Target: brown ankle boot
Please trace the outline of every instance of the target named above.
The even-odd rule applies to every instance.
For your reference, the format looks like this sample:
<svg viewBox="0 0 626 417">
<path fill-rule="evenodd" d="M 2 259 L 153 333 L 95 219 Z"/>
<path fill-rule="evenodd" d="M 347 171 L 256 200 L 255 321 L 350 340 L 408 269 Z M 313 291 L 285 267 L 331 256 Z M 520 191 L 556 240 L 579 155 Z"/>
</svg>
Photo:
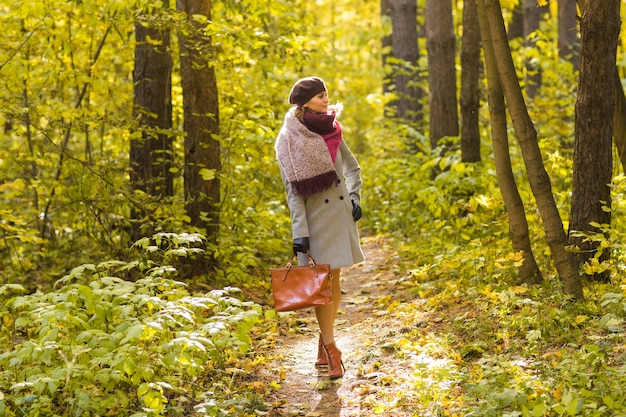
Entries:
<svg viewBox="0 0 626 417">
<path fill-rule="evenodd" d="M 317 361 L 315 362 L 315 366 L 326 366 L 328 365 L 328 361 L 327 354 L 323 341 L 321 334 L 320 333 L 318 344 L 318 348 Z"/>
<path fill-rule="evenodd" d="M 329 375 L 330 379 L 337 379 L 342 377 L 344 373 L 345 369 L 341 357 L 341 352 L 336 346 L 334 342 L 325 346 L 328 358 L 329 370 Z"/>
</svg>

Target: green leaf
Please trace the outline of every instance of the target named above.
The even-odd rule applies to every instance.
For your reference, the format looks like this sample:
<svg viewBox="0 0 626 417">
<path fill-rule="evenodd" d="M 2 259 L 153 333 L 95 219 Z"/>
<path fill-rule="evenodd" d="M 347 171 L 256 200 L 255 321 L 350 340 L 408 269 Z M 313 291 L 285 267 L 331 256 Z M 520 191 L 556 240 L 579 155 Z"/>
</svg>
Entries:
<svg viewBox="0 0 626 417">
<path fill-rule="evenodd" d="M 212 180 L 216 178 L 216 172 L 218 172 L 214 169 L 210 169 L 204 168 L 199 171 L 199 173 L 204 181 L 208 181 Z"/>
</svg>

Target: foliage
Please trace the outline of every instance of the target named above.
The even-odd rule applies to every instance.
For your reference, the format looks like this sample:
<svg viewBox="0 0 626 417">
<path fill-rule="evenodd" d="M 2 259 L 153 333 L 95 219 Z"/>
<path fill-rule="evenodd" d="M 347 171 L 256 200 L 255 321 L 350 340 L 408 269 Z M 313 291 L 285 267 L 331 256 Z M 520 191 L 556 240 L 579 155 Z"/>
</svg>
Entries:
<svg viewBox="0 0 626 417">
<path fill-rule="evenodd" d="M 85 2 L 78 8 L 74 2 L 56 1 L 37 2 L 2 5 L 2 23 L 7 32 L 0 57 L 2 76 L 0 92 L 3 98 L 0 110 L 4 126 L 0 139 L 2 177 L 6 205 L 20 221 L 7 220 L 8 227 L 3 229 L 3 282 L 22 282 L 32 290 L 50 284 L 50 277 L 61 277 L 70 266 L 67 261 L 85 262 L 90 258 L 119 253 L 127 244 L 123 234 L 126 203 L 134 197 L 127 192 L 124 168 L 125 144 L 131 132 L 132 95 L 132 19 L 125 6 L 118 2 Z M 16 246 L 5 242 L 21 242 Z"/>
<path fill-rule="evenodd" d="M 177 272 L 173 267 L 147 259 L 150 252 L 161 251 L 165 260 L 188 255 L 188 244 L 197 241 L 198 236 L 163 234 L 154 237 L 152 245 L 142 240 L 135 245 L 144 249 L 147 257 L 130 262 L 114 261 L 80 265 L 58 281 L 56 291 L 9 297 L 19 286 L 2 286 L 5 309 L 1 312 L 3 325 L 0 335 L 4 349 L 0 359 L 0 414 L 8 416 L 63 415 L 103 416 L 108 415 L 148 416 L 171 415 L 189 415 L 194 409 L 198 415 L 218 416 L 263 407 L 253 390 L 232 390 L 233 382 L 242 380 L 245 357 L 252 345 L 251 330 L 262 318 L 261 306 L 240 300 L 238 289 L 231 287 L 196 295 L 190 294 L 185 285 L 174 280 Z M 132 282 L 119 277 L 131 270 L 142 277 Z"/>
<path fill-rule="evenodd" d="M 272 263 L 283 262 L 290 249 L 291 232 L 283 185 L 275 158 L 274 141 L 289 105 L 287 99 L 291 85 L 300 77 L 315 74 L 324 78 L 330 90 L 331 99 L 345 104 L 341 119 L 347 144 L 355 150 L 367 150 L 370 132 L 382 114 L 377 83 L 380 78 L 372 69 L 369 58 L 377 46 L 377 33 L 371 20 L 359 21 L 360 30 L 354 31 L 356 13 L 374 13 L 375 3 L 354 0 L 339 10 L 337 5 L 321 8 L 310 2 L 281 1 L 272 1 L 270 8 L 262 1 L 214 3 L 214 15 L 221 19 L 222 30 L 212 39 L 222 51 L 235 51 L 218 55 L 218 67 L 224 156 L 223 182 L 225 194 L 221 210 L 228 222 L 224 226 L 220 248 L 216 249 L 224 266 L 217 276 L 231 283 L 231 277 L 245 278 L 248 274 L 240 269 L 239 262 L 232 262 L 236 253 L 253 253 Z M 319 21 L 331 22 L 320 26 Z"/>
<path fill-rule="evenodd" d="M 0 366 L 0 414 L 13 415 L 214 415 L 262 413 L 266 388 L 246 378 L 266 358 L 252 357 L 254 326 L 264 325 L 261 306 L 245 301 L 233 285 L 267 294 L 266 267 L 281 263 L 290 246 L 289 218 L 273 148 L 291 84 L 301 76 L 316 74 L 326 79 L 333 100 L 345 104 L 341 119 L 346 139 L 363 167 L 363 233 L 395 236 L 407 270 L 401 281 L 414 293 L 415 303 L 401 303 L 389 295 L 386 311 L 404 318 L 414 326 L 390 343 L 388 350 L 411 366 L 410 399 L 424 406 L 423 415 L 624 415 L 626 406 L 620 394 L 623 383 L 624 259 L 624 178 L 615 178 L 613 216 L 610 235 L 587 235 L 613 254 L 609 264 L 588 264 L 589 272 L 608 267 L 615 281 L 611 285 L 587 284 L 585 304 L 572 305 L 560 295 L 513 132 L 510 146 L 513 166 L 528 216 L 532 243 L 547 282 L 538 288 L 517 287 L 516 270 L 521 258 L 510 250 L 506 217 L 497 187 L 487 128 L 481 130 L 483 161 L 479 164 L 461 163 L 456 137 L 447 155 L 429 149 L 427 132 L 383 117 L 382 69 L 378 2 L 360 0 L 337 2 L 293 0 L 213 1 L 212 18 L 203 28 L 212 38 L 211 58 L 218 76 L 222 157 L 222 221 L 218 245 L 212 246 L 187 226 L 182 191 L 182 94 L 176 65 L 173 76 L 176 195 L 167 200 L 129 191 L 127 164 L 129 139 L 141 133 L 132 118 L 134 26 L 137 22 L 172 29 L 171 53 L 177 61 L 176 33 L 182 18 L 171 8 L 157 15 L 151 1 L 35 1 L 0 4 L 3 38 L 0 50 L 0 114 L 4 128 L 0 133 L 0 254 L 0 297 L 3 301 Z M 523 80 L 527 57 L 540 64 L 543 86 L 529 105 L 559 209 L 567 220 L 571 182 L 576 76 L 570 64 L 560 61 L 555 46 L 556 19 L 547 19 L 536 33 L 534 48 L 513 45 L 515 63 Z M 185 263 L 209 251 L 219 262 L 219 268 L 181 284 Z M 144 225 L 156 233 L 130 245 L 128 233 L 129 212 L 137 207 L 149 214 Z M 196 295 L 188 288 L 205 283 L 224 289 Z M 421 41 L 420 68 L 425 68 L 425 45 Z M 485 105 L 480 114 L 481 126 L 488 126 Z M 623 47 L 617 57 L 623 73 Z M 509 9 L 520 1 L 501 1 Z M 377 404 L 381 414 L 393 407 Z M 426 313 L 433 321 L 418 321 Z"/>
<path fill-rule="evenodd" d="M 371 345 L 379 347 L 379 354 L 375 348 L 368 351 L 371 358 L 364 358 L 359 372 L 366 376 L 359 389 L 368 395 L 363 397 L 362 415 L 477 416 L 617 416 L 626 412 L 621 386 L 626 382 L 623 363 L 626 310 L 623 279 L 616 280 L 616 285 L 591 283 L 587 286 L 584 303 L 573 303 L 559 292 L 560 282 L 553 273 L 542 285 L 532 287 L 516 285 L 516 268 L 520 258 L 507 250 L 506 237 L 485 236 L 459 248 L 453 253 L 431 253 L 430 240 L 407 244 L 399 240 L 393 245 L 402 258 L 402 263 L 390 271 L 378 264 L 376 275 L 384 282 L 395 281 L 388 293 L 381 293 L 374 309 L 371 326 L 394 331 L 373 331 Z M 380 376 L 378 381 L 368 382 L 367 372 Z"/>
</svg>

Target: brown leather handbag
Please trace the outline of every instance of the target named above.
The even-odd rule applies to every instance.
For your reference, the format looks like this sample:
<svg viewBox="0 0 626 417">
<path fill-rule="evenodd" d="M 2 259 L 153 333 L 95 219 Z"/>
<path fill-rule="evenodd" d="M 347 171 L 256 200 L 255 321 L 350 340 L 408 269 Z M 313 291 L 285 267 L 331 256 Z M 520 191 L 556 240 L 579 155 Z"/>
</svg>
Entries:
<svg viewBox="0 0 626 417">
<path fill-rule="evenodd" d="M 270 268 L 271 280 L 274 302 L 274 309 L 279 312 L 293 311 L 320 306 L 328 303 L 332 301 L 332 277 L 329 264 L 317 264 L 311 256 L 309 252 L 307 254 L 309 264 L 304 266 L 293 266 L 295 255 L 293 255 L 284 268 Z"/>
</svg>

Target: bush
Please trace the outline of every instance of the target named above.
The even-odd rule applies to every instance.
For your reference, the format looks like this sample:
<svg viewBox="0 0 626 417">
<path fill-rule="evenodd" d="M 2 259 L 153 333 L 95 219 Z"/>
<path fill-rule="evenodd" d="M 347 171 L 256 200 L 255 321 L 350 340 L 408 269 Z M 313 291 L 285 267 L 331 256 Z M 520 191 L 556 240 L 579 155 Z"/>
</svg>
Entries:
<svg viewBox="0 0 626 417">
<path fill-rule="evenodd" d="M 10 297 L 6 296 L 19 290 L 17 285 L 0 287 L 0 295 L 5 297 L 5 309 L 1 313 L 3 325 L 0 340 L 5 349 L 0 358 L 0 414 L 10 416 L 42 416 L 47 415 L 104 416 L 118 415 L 135 416 L 188 415 L 197 405 L 200 415 L 220 415 L 240 403 L 250 407 L 255 403 L 244 390 L 233 395 L 226 388 L 237 372 L 232 364 L 249 350 L 251 345 L 250 330 L 261 318 L 261 306 L 237 298 L 238 289 L 230 287 L 198 295 L 190 295 L 185 284 L 167 277 L 177 273 L 172 267 L 146 262 L 107 261 L 96 265 L 81 265 L 57 282 L 57 291 Z M 131 270 L 144 276 L 134 282 L 126 281 L 117 276 Z M 184 246 L 173 245 L 171 249 L 184 254 Z M 211 401 L 212 407 L 201 406 Z"/>
</svg>

